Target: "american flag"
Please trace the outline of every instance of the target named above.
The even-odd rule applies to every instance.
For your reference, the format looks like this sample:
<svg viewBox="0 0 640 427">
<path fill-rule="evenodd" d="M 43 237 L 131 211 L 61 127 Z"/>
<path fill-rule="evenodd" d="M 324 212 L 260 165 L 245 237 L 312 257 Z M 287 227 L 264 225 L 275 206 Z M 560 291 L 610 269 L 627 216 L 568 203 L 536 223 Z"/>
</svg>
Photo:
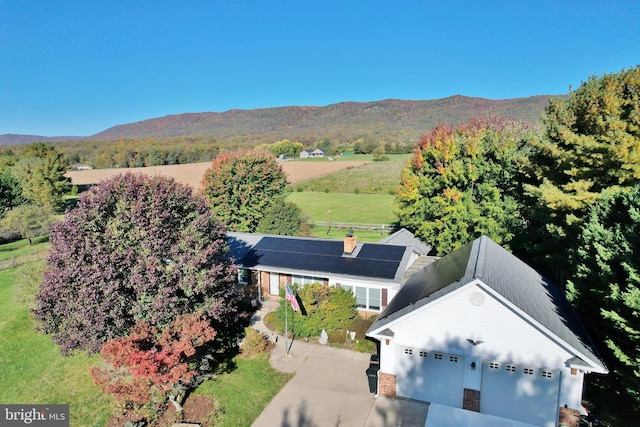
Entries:
<svg viewBox="0 0 640 427">
<path fill-rule="evenodd" d="M 286 285 L 286 298 L 291 304 L 294 311 L 296 311 L 300 312 L 300 308 L 298 302 L 289 285 Z"/>
</svg>

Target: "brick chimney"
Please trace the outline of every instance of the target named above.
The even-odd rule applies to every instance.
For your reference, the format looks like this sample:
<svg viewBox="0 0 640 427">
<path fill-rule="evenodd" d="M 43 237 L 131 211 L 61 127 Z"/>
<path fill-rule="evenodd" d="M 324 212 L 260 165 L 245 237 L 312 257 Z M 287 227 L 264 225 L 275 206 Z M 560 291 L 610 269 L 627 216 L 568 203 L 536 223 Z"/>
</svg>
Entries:
<svg viewBox="0 0 640 427">
<path fill-rule="evenodd" d="M 344 242 L 344 254 L 352 254 L 356 247 L 357 242 L 356 237 L 350 233 L 345 237 Z"/>
</svg>

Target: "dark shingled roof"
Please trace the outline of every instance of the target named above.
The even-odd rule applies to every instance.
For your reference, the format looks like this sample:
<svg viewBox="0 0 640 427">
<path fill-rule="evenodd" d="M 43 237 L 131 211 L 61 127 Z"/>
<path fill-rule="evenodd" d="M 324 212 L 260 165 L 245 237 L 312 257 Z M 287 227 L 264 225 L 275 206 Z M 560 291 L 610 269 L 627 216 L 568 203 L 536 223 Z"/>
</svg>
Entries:
<svg viewBox="0 0 640 427">
<path fill-rule="evenodd" d="M 372 243 L 358 243 L 356 249 L 352 255 L 344 255 L 344 242 L 340 240 L 332 240 L 281 236 L 259 235 L 240 233 L 229 233 L 228 238 L 232 256 L 236 259 L 236 263 L 246 268 L 282 269 L 287 270 L 311 272 L 318 274 L 342 275 L 393 281 L 399 282 L 411 256 L 411 248 L 401 246 Z"/>
<path fill-rule="evenodd" d="M 576 350 L 587 357 L 591 362 L 605 370 L 605 367 L 575 312 L 559 287 L 542 276 L 529 266 L 485 236 L 465 245 L 427 266 L 410 277 L 368 331 L 382 330 L 386 325 L 410 312 L 458 289 L 476 279 L 480 280 Z"/>
<path fill-rule="evenodd" d="M 421 255 L 426 255 L 430 252 L 432 248 L 428 245 L 423 242 L 419 239 L 412 233 L 404 228 L 402 228 L 380 240 L 378 243 L 394 245 L 407 246 L 411 246 L 415 252 Z"/>
</svg>

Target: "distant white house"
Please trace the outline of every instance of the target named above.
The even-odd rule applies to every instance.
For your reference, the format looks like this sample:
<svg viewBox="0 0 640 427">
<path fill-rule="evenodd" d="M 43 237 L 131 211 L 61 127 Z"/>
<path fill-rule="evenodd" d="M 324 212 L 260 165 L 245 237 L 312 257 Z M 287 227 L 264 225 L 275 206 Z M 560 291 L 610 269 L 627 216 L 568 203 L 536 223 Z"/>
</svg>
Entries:
<svg viewBox="0 0 640 427">
<path fill-rule="evenodd" d="M 300 154 L 300 158 L 324 158 L 326 153 L 322 150 L 318 149 L 309 149 L 307 150 L 303 150 Z"/>
</svg>

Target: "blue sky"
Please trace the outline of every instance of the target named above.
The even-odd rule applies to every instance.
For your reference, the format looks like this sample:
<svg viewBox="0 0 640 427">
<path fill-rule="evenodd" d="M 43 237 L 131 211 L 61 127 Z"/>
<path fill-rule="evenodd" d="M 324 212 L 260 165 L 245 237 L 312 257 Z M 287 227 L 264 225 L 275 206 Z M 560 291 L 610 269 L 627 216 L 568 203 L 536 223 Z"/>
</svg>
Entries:
<svg viewBox="0 0 640 427">
<path fill-rule="evenodd" d="M 0 133 L 88 136 L 116 125 L 172 114 L 297 105 L 321 106 L 344 101 L 372 101 L 390 98 L 422 100 L 441 98 L 457 94 L 497 99 L 567 93 L 594 74 L 613 73 L 640 64 L 640 0 L 611 0 L 395 1 L 387 0 L 295 1 L 31 0 L 0 0 Z"/>
</svg>

